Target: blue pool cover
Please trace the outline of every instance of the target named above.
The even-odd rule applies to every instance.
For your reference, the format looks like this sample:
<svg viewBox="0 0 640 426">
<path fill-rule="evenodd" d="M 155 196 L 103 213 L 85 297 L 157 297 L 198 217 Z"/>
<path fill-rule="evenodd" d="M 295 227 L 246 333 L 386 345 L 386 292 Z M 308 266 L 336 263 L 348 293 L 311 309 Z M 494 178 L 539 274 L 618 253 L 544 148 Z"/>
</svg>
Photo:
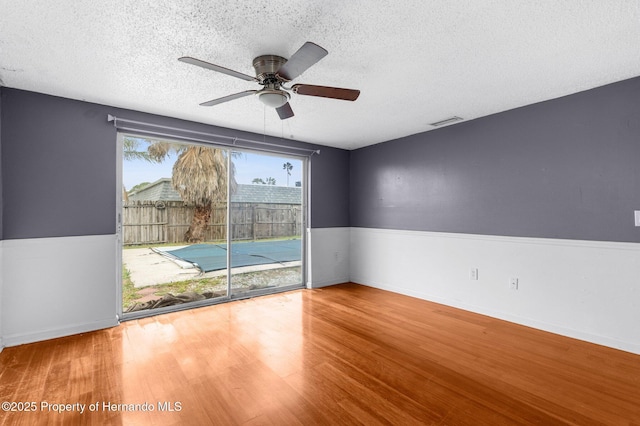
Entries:
<svg viewBox="0 0 640 426">
<path fill-rule="evenodd" d="M 231 267 L 236 267 L 297 261 L 301 260 L 301 239 L 296 239 L 288 240 L 253 242 L 239 242 L 231 244 Z M 201 271 L 206 272 L 224 269 L 227 267 L 227 244 L 197 244 L 174 250 L 165 250 L 168 254 L 185 261 L 195 264 Z"/>
</svg>

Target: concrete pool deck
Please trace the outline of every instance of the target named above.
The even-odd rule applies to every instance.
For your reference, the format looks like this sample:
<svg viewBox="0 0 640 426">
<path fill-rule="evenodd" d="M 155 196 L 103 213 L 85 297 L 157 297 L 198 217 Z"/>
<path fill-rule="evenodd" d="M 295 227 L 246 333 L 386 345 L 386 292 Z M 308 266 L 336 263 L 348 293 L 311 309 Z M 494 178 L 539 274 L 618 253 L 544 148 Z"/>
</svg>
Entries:
<svg viewBox="0 0 640 426">
<path fill-rule="evenodd" d="M 125 267 L 129 270 L 130 278 L 133 283 L 135 288 L 139 288 L 193 279 L 197 279 L 226 276 L 227 270 L 222 270 L 202 273 L 196 268 L 190 265 L 186 262 L 177 262 L 155 252 L 149 248 L 132 248 L 122 250 L 122 260 Z M 231 273 L 235 274 L 291 267 L 301 265 L 300 261 L 282 263 L 266 264 L 233 268 Z"/>
</svg>

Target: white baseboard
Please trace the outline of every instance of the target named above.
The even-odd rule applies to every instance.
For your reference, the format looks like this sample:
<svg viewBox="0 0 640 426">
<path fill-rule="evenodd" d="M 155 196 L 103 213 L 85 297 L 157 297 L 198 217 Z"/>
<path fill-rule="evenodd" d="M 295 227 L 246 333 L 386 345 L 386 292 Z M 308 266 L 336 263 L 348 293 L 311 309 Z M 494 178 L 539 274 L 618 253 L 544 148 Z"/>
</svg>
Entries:
<svg viewBox="0 0 640 426">
<path fill-rule="evenodd" d="M 640 293 L 636 287 L 640 273 L 640 244 L 625 243 L 488 236 L 356 228 L 351 228 L 351 281 L 370 286 L 432 301 L 566 336 L 635 353 L 640 354 Z M 519 278 L 519 289 L 514 291 L 509 288 L 509 278 Z M 478 268 L 478 280 L 470 280 L 470 270 Z"/>
<path fill-rule="evenodd" d="M 40 330 L 35 332 L 11 335 L 4 336 L 5 338 L 5 343 L 7 347 L 20 345 L 78 334 L 84 333 L 117 326 L 120 323 L 116 317 L 112 320 L 105 320 L 82 324 L 78 324 L 59 328 L 44 330 Z"/>
<path fill-rule="evenodd" d="M 333 281 L 316 282 L 318 281 L 314 282 L 313 283 L 310 287 L 309 285 L 308 288 L 320 288 L 325 287 L 342 284 L 349 282 L 349 280 L 331 280 Z"/>
<path fill-rule="evenodd" d="M 393 285 L 388 285 L 378 282 L 371 282 L 363 283 L 353 279 L 353 282 L 359 284 L 417 298 L 479 314 L 526 326 L 556 334 L 605 346 L 630 352 L 636 354 L 640 354 L 640 344 L 632 343 L 609 338 L 605 336 L 596 335 L 575 330 L 556 325 L 498 311 L 487 309 L 483 307 L 449 300 L 434 295 L 416 291 Z"/>
</svg>

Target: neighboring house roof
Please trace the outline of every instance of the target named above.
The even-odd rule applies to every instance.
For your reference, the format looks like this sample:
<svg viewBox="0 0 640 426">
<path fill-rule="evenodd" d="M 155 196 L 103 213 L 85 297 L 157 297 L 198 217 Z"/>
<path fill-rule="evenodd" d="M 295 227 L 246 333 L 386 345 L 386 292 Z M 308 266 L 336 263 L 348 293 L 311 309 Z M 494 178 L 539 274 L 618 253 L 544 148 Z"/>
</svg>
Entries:
<svg viewBox="0 0 640 426">
<path fill-rule="evenodd" d="M 290 187 L 259 184 L 238 184 L 236 192 L 231 197 L 231 202 L 256 203 L 287 204 L 301 204 L 302 198 L 302 187 Z"/>
<path fill-rule="evenodd" d="M 231 202 L 252 203 L 291 204 L 302 204 L 302 187 L 289 187 L 259 184 L 238 184 L 237 190 L 231 197 Z M 170 178 L 162 178 L 150 184 L 143 188 L 131 193 L 128 197 L 129 201 L 182 201 L 181 197 L 173 187 Z"/>
<path fill-rule="evenodd" d="M 182 201 L 181 196 L 172 188 L 171 178 L 162 178 L 128 195 L 129 201 Z"/>
</svg>

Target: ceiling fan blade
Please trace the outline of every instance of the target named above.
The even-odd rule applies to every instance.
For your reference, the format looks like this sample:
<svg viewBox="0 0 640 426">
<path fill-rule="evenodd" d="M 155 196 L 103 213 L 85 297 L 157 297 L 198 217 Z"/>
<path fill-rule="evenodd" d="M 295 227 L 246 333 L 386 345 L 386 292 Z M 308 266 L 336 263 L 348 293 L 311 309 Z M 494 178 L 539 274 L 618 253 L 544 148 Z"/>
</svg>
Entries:
<svg viewBox="0 0 640 426">
<path fill-rule="evenodd" d="M 302 47 L 291 56 L 285 64 L 280 67 L 276 74 L 283 79 L 287 81 L 290 81 L 297 77 L 329 53 L 328 51 L 321 47 L 311 42 L 306 42 Z"/>
<path fill-rule="evenodd" d="M 289 103 L 288 102 L 286 103 L 280 107 L 276 108 L 276 110 L 281 120 L 284 120 L 293 117 L 294 115 L 293 111 Z"/>
<path fill-rule="evenodd" d="M 248 90 L 241 92 L 212 100 L 199 104 L 202 106 L 212 106 L 229 101 L 240 98 L 255 94 L 258 90 Z"/>
<path fill-rule="evenodd" d="M 293 92 L 297 94 L 311 96 L 323 97 L 342 100 L 355 101 L 358 97 L 361 91 L 357 90 L 332 87 L 301 84 L 297 84 L 292 87 Z"/>
<path fill-rule="evenodd" d="M 189 57 L 182 57 L 177 60 L 182 62 L 194 65 L 211 70 L 225 74 L 248 81 L 258 81 L 255 77 L 236 71 L 220 66 L 203 61 L 195 58 Z"/>
</svg>

